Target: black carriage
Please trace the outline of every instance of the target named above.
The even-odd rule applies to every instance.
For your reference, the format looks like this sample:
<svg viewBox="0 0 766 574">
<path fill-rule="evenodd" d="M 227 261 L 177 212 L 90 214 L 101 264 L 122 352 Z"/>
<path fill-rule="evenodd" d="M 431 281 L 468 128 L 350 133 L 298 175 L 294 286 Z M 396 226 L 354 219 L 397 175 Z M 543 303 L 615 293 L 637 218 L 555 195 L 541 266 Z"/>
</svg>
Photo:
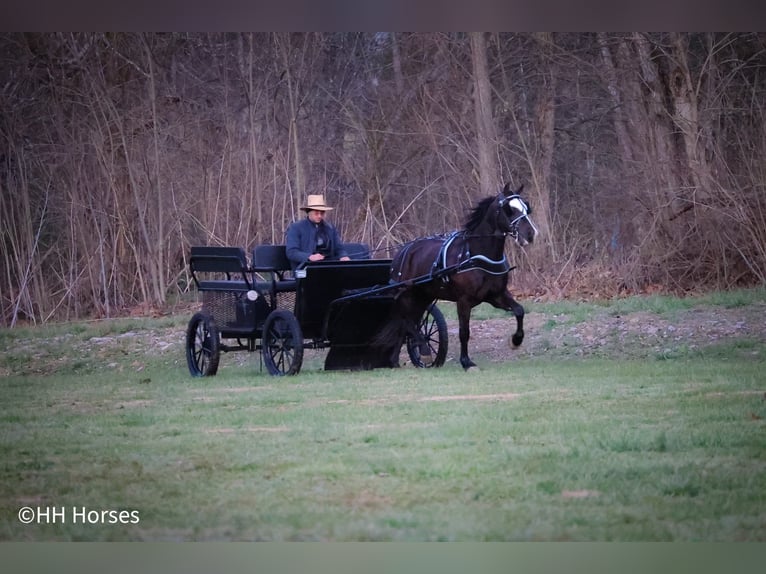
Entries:
<svg viewBox="0 0 766 574">
<path fill-rule="evenodd" d="M 403 285 L 390 283 L 391 259 L 370 259 L 368 246 L 361 244 L 346 244 L 346 250 L 352 257 L 351 261 L 326 261 L 310 264 L 292 273 L 283 245 L 256 246 L 249 263 L 243 249 L 236 247 L 191 247 L 190 270 L 196 287 L 202 296 L 202 308 L 190 320 L 186 335 L 186 353 L 189 370 L 195 377 L 216 375 L 221 352 L 244 351 L 260 351 L 268 372 L 273 375 L 293 375 L 301 371 L 304 349 L 329 349 L 324 366 L 325 370 L 348 369 L 368 369 L 390 365 L 390 358 L 378 345 L 376 336 L 391 318 L 395 298 Z M 437 367 L 443 364 L 447 353 L 448 335 L 444 317 L 434 303 L 422 316 L 416 332 L 406 338 L 408 354 L 414 365 L 421 367 Z"/>
</svg>

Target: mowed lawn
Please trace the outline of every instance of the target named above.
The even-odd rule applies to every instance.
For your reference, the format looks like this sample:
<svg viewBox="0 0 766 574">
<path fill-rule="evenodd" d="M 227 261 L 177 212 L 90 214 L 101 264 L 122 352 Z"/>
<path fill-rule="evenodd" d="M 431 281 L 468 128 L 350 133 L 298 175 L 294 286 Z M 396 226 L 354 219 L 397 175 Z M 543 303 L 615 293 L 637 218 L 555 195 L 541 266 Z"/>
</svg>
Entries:
<svg viewBox="0 0 766 574">
<path fill-rule="evenodd" d="M 505 363 L 482 363 L 482 370 L 465 373 L 452 362 L 437 370 L 400 369 L 365 372 L 323 372 L 320 362 L 308 362 L 298 377 L 273 378 L 260 371 L 256 354 L 243 363 L 224 354 L 218 376 L 199 380 L 188 376 L 181 347 L 147 358 L 141 368 L 92 366 L 50 374 L 6 376 L 0 380 L 0 540 L 307 540 L 330 541 L 403 540 L 765 541 L 766 533 L 766 353 L 762 347 L 740 354 L 735 348 L 659 360 L 509 358 Z M 22 508 L 36 512 L 29 524 L 22 523 Z"/>
</svg>

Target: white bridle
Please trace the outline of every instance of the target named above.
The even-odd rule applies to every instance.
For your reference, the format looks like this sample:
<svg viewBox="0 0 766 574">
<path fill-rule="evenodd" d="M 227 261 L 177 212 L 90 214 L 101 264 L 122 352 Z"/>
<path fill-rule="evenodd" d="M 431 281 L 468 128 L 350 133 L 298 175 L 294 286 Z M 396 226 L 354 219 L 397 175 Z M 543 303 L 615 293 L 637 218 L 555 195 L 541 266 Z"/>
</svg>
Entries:
<svg viewBox="0 0 766 574">
<path fill-rule="evenodd" d="M 526 219 L 533 229 L 535 237 L 539 234 L 537 228 L 529 216 L 529 208 L 522 198 L 518 195 L 505 196 L 501 193 L 497 203 L 501 209 L 506 203 L 513 208 L 520 212 L 520 215 L 515 218 L 510 222 L 511 230 L 511 235 L 515 238 L 517 238 L 518 232 L 518 224 L 522 219 Z"/>
</svg>

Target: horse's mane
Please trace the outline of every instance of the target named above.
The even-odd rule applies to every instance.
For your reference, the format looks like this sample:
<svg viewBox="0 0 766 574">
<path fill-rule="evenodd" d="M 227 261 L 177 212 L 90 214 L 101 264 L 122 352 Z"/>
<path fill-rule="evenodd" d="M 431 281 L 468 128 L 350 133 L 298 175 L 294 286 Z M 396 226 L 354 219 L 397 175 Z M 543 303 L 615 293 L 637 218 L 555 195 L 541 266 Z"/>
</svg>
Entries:
<svg viewBox="0 0 766 574">
<path fill-rule="evenodd" d="M 483 199 L 473 208 L 465 222 L 464 227 L 465 230 L 471 232 L 475 231 L 485 218 L 488 209 L 495 199 L 494 195 Z"/>
</svg>

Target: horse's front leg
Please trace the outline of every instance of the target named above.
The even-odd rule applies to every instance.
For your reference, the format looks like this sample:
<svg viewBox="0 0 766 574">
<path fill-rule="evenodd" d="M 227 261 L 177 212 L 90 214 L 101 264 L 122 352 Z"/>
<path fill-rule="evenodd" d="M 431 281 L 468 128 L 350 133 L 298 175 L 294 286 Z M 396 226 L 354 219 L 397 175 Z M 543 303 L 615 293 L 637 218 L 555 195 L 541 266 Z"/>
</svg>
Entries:
<svg viewBox="0 0 766 574">
<path fill-rule="evenodd" d="M 457 301 L 457 308 L 459 323 L 460 357 L 460 363 L 465 370 L 477 366 L 470 358 L 468 354 L 468 343 L 470 336 L 470 330 L 469 325 L 472 306 L 468 303 L 464 301 Z"/>
<path fill-rule="evenodd" d="M 516 318 L 517 326 L 516 332 L 512 336 L 511 340 L 514 348 L 518 347 L 522 344 L 524 337 L 524 333 L 523 324 L 525 312 L 523 306 L 516 302 L 513 297 L 508 296 L 512 302 L 511 310 Z"/>
<path fill-rule="evenodd" d="M 523 326 L 525 311 L 522 305 L 518 303 L 508 291 L 504 290 L 495 300 L 489 301 L 493 306 L 512 312 L 516 318 L 517 326 L 515 333 L 511 337 L 512 346 L 515 348 L 520 346 L 524 339 L 524 331 Z"/>
</svg>

